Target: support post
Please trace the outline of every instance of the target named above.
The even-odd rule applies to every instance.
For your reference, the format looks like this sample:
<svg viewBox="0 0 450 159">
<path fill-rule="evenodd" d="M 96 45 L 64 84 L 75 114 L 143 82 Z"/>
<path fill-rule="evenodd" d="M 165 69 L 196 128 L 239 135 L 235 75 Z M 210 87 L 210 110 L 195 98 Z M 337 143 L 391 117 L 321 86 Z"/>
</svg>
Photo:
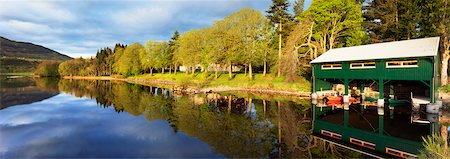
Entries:
<svg viewBox="0 0 450 159">
<path fill-rule="evenodd" d="M 430 87 L 429 85 L 430 93 L 430 103 L 435 103 L 436 101 L 436 99 L 434 95 L 434 90 L 435 92 L 434 88 L 434 84 L 433 80 L 430 80 Z"/>
<path fill-rule="evenodd" d="M 345 91 L 345 95 L 349 95 L 349 79 L 345 78 L 344 81 Z"/>
<path fill-rule="evenodd" d="M 347 127 L 348 127 L 349 117 L 349 110 L 344 110 L 344 126 Z"/>
<path fill-rule="evenodd" d="M 379 79 L 379 83 L 378 81 L 379 87 L 379 99 L 384 99 L 384 86 L 383 79 Z"/>
<path fill-rule="evenodd" d="M 384 113 L 383 115 L 379 115 L 379 124 L 378 131 L 379 135 L 383 135 L 384 129 L 384 116 L 383 118 Z"/>
<path fill-rule="evenodd" d="M 384 107 L 384 86 L 383 79 L 380 78 L 379 81 L 378 86 L 379 84 L 379 98 L 377 102 L 378 107 Z"/>
</svg>

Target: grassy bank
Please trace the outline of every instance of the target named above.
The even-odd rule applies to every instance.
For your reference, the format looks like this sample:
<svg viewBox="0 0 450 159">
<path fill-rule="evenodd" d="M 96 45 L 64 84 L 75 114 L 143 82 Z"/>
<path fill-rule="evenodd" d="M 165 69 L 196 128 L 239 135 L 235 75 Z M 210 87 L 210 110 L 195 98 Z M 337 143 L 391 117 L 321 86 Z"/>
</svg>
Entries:
<svg viewBox="0 0 450 159">
<path fill-rule="evenodd" d="M 9 76 L 33 76 L 33 73 L 31 72 L 0 72 L 0 75 Z"/>
<path fill-rule="evenodd" d="M 216 80 L 213 73 L 206 75 L 203 73 L 199 73 L 192 75 L 188 75 L 184 73 L 170 74 L 162 74 L 158 73 L 153 75 L 147 74 L 129 77 L 127 79 L 143 79 L 158 80 L 171 81 L 176 83 L 179 85 L 191 85 L 202 88 L 206 88 L 211 87 L 215 88 L 224 87 L 232 88 L 253 89 L 260 89 L 281 91 L 298 92 L 311 92 L 311 83 L 306 79 L 301 77 L 297 80 L 292 82 L 286 82 L 285 78 L 279 77 L 275 77 L 269 74 L 264 77 L 262 74 L 254 74 L 253 81 L 243 74 L 234 74 L 234 79 L 229 79 L 227 74 L 221 74 Z"/>
</svg>

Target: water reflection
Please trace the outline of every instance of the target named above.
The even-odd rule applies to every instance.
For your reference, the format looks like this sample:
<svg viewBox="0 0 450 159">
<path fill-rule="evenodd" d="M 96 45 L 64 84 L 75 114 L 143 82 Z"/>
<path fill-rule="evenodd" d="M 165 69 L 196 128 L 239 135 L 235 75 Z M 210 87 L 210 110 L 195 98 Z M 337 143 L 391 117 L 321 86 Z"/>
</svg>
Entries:
<svg viewBox="0 0 450 159">
<path fill-rule="evenodd" d="M 329 106 L 321 104 L 315 100 L 313 103 L 315 106 L 314 113 L 313 134 L 320 138 L 331 142 L 338 143 L 355 150 L 378 156 L 399 157 L 412 157 L 419 153 L 419 150 L 423 148 L 422 143 L 422 138 L 439 130 L 439 125 L 435 116 L 431 116 L 424 113 L 413 112 L 410 106 L 393 106 L 387 105 L 383 107 L 371 106 L 365 106 L 358 104 L 340 104 Z M 430 119 L 422 122 L 417 120 L 423 116 Z"/>
<path fill-rule="evenodd" d="M 38 78 L 21 77 L 19 78 L 12 78 L 8 76 L 0 76 L 0 109 L 3 109 L 12 106 L 32 103 L 53 97 L 59 93 L 58 88 L 58 79 Z"/>
<path fill-rule="evenodd" d="M 186 96 L 178 96 L 171 94 L 167 88 L 107 81 L 60 80 L 57 88 L 63 93 L 46 100 L 30 104 L 25 107 L 13 107 L 0 111 L 0 126 L 2 134 L 2 139 L 0 143 L 0 156 L 7 157 L 183 157 L 215 157 L 288 158 L 301 158 L 343 156 L 358 156 L 358 154 L 315 139 L 310 134 L 312 128 L 311 123 L 311 105 L 309 99 L 304 99 L 233 93 L 223 94 L 202 94 Z M 328 153 L 332 149 L 332 153 Z"/>
</svg>

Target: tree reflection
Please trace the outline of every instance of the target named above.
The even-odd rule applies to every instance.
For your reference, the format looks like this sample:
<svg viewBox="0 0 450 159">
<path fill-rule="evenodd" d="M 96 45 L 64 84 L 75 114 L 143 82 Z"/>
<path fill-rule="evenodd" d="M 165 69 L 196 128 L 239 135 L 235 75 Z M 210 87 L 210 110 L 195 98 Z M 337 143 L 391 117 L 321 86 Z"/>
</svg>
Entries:
<svg viewBox="0 0 450 159">
<path fill-rule="evenodd" d="M 126 112 L 135 116 L 143 115 L 148 121 L 161 120 L 167 121 L 175 132 L 181 132 L 193 137 L 198 138 L 214 148 L 215 152 L 230 158 L 296 158 L 329 157 L 322 155 L 331 150 L 320 146 L 320 142 L 314 140 L 310 133 L 312 128 L 310 111 L 311 107 L 310 100 L 304 99 L 254 95 L 250 94 L 201 94 L 185 96 L 175 96 L 165 89 L 115 81 L 73 80 L 60 80 L 59 89 L 64 92 L 72 94 L 78 97 L 88 97 L 96 100 L 99 106 L 106 108 L 113 107 L 117 113 Z"/>
</svg>

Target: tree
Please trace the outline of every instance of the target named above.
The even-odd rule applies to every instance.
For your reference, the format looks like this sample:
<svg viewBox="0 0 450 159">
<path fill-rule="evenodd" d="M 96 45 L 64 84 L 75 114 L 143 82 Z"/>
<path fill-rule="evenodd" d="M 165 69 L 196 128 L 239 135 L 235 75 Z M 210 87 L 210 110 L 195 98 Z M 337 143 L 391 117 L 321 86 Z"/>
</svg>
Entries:
<svg viewBox="0 0 450 159">
<path fill-rule="evenodd" d="M 168 52 L 167 52 L 169 57 L 168 57 L 170 62 L 170 66 L 169 70 L 171 74 L 172 67 L 174 68 L 175 74 L 177 69 L 178 63 L 177 65 L 176 61 L 173 56 L 174 56 L 175 51 L 179 48 L 178 41 L 180 35 L 177 29 L 173 34 L 170 40 L 169 41 L 168 46 L 169 44 Z"/>
<path fill-rule="evenodd" d="M 186 73 L 189 73 L 189 69 L 192 68 L 192 74 L 194 74 L 195 70 L 195 66 L 200 63 L 201 58 L 202 44 L 202 39 L 201 37 L 202 35 L 200 30 L 192 30 L 182 34 L 178 40 L 179 40 L 179 48 L 175 53 L 176 59 L 186 67 Z"/>
<path fill-rule="evenodd" d="M 139 53 L 143 47 L 141 44 L 137 43 L 134 43 L 129 46 L 125 48 L 124 52 L 119 61 L 119 73 L 125 76 L 136 75 L 140 73 L 141 73 L 142 69 L 141 67 L 140 60 L 136 60 L 136 57 L 139 57 Z"/>
<path fill-rule="evenodd" d="M 276 35 L 275 36 L 276 33 L 270 25 L 266 24 L 265 27 L 261 28 L 260 32 L 260 36 L 256 42 L 256 48 L 257 54 L 261 55 L 261 60 L 263 67 L 263 76 L 266 76 L 268 68 L 268 66 L 271 61 L 275 61 L 276 57 L 275 55 L 276 51 L 271 45 L 271 43 Z"/>
<path fill-rule="evenodd" d="M 300 17 L 304 10 L 304 4 L 305 0 L 298 0 L 294 2 L 294 8 L 295 18 L 300 18 Z"/>
<path fill-rule="evenodd" d="M 235 22 L 238 24 L 233 27 L 240 31 L 239 39 L 243 39 L 242 42 L 243 45 L 237 45 L 242 47 L 236 50 L 243 50 L 243 63 L 249 67 L 249 79 L 253 79 L 252 70 L 253 70 L 252 66 L 259 65 L 263 62 L 261 62 L 264 52 L 257 51 L 258 47 L 260 47 L 257 42 L 260 40 L 267 40 L 261 35 L 267 34 L 268 30 L 266 21 L 267 21 L 265 17 L 258 11 L 253 9 L 245 8 L 229 16 L 233 18 L 238 20 Z"/>
<path fill-rule="evenodd" d="M 317 0 L 312 2 L 312 3 L 308 10 L 304 13 L 304 17 L 313 21 L 314 22 L 313 35 L 313 39 L 319 43 L 318 50 L 321 54 L 325 52 L 336 47 L 360 45 L 363 41 L 365 33 L 362 29 L 362 23 L 364 19 L 361 10 L 362 6 L 360 3 L 350 0 Z"/>
<path fill-rule="evenodd" d="M 283 37 L 287 37 L 291 29 L 290 29 L 292 25 L 293 20 L 292 16 L 288 13 L 289 3 L 285 0 L 272 0 L 272 5 L 267 12 L 268 14 L 265 16 L 268 18 L 272 25 L 277 27 L 278 35 L 279 33 L 279 38 L 273 42 L 278 42 L 278 50 L 279 48 L 278 57 L 277 76 L 279 77 L 281 74 L 281 62 L 282 54 L 281 50 L 282 44 L 285 40 L 281 38 Z"/>
<path fill-rule="evenodd" d="M 143 49 L 140 50 L 139 55 L 140 60 L 142 68 L 144 72 L 144 73 L 149 70 L 151 75 L 153 75 L 153 69 L 155 65 L 155 57 L 152 57 L 152 52 L 157 42 L 150 40 L 149 39 Z"/>
<path fill-rule="evenodd" d="M 169 46 L 167 42 L 158 42 L 154 47 L 153 54 L 152 52 L 152 57 L 156 59 L 154 60 L 155 64 L 155 68 L 161 68 L 161 73 L 164 74 L 165 68 L 169 66 L 170 64 L 170 56 L 168 50 L 169 50 Z"/>
<path fill-rule="evenodd" d="M 114 48 L 114 53 L 112 57 L 112 63 L 111 61 L 112 70 L 114 73 L 118 73 L 119 71 L 119 62 L 124 51 L 126 47 L 125 45 L 121 44 L 116 44 Z"/>
<path fill-rule="evenodd" d="M 34 70 L 34 75 L 40 76 L 43 77 L 54 77 L 59 76 L 58 68 L 59 64 L 59 62 L 55 61 L 42 61 L 37 67 L 35 71 Z"/>
<path fill-rule="evenodd" d="M 396 41 L 400 40 L 416 38 L 420 36 L 419 32 L 420 14 L 422 14 L 420 10 L 420 5 L 418 0 L 374 0 L 372 1 L 368 1 L 364 7 L 364 18 L 366 18 L 364 25 L 368 33 L 369 37 L 369 42 L 374 43 L 390 41 Z"/>
</svg>

